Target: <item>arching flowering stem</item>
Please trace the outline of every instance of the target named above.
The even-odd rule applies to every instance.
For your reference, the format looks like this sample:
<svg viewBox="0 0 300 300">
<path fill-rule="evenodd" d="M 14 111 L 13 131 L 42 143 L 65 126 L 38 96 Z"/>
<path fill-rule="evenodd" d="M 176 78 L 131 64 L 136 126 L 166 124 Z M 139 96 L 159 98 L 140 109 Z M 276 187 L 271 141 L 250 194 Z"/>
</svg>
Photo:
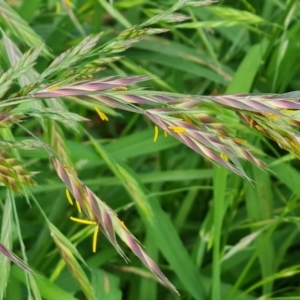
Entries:
<svg viewBox="0 0 300 300">
<path fill-rule="evenodd" d="M 95 78 L 87 80 L 81 80 L 74 82 L 63 79 L 48 86 L 36 87 L 31 94 L 25 95 L 23 101 L 29 101 L 31 97 L 37 99 L 52 98 L 75 97 L 83 101 L 89 102 L 96 106 L 101 105 L 143 114 L 153 121 L 156 125 L 201 155 L 214 162 L 243 177 L 248 179 L 238 159 L 244 159 L 261 168 L 267 169 L 265 164 L 251 153 L 251 148 L 239 143 L 235 136 L 230 134 L 230 129 L 225 122 L 215 116 L 222 110 L 227 109 L 233 111 L 252 128 L 257 130 L 274 140 L 283 148 L 300 158 L 300 139 L 296 129 L 300 124 L 300 113 L 299 92 L 288 93 L 283 95 L 267 94 L 252 95 L 248 94 L 216 95 L 217 96 L 187 95 L 137 89 L 133 90 L 127 89 L 130 85 L 149 80 L 148 76 L 131 76 L 127 77 L 117 77 Z M 10 109 L 21 102 L 21 97 L 0 102 L 2 109 Z M 103 121 L 108 119 L 103 112 L 96 110 Z M 155 129 L 154 142 L 158 136 L 157 128 Z M 77 200 L 81 203 L 80 190 Z M 150 106 L 156 108 L 146 109 Z"/>
<path fill-rule="evenodd" d="M 126 256 L 117 241 L 116 236 L 117 234 L 132 251 L 145 265 L 152 272 L 167 286 L 178 293 L 176 289 L 163 273 L 161 271 L 154 261 L 147 255 L 142 247 L 134 236 L 130 232 L 114 211 L 94 194 L 90 189 L 79 180 L 74 170 L 67 166 L 63 166 L 55 157 L 51 157 L 52 163 L 60 179 L 64 182 L 73 196 L 80 204 L 87 217 L 88 220 L 77 219 L 72 217 L 72 220 L 89 225 L 99 225 L 95 228 L 99 228 L 123 258 L 128 261 Z M 95 250 L 96 241 L 98 233 L 98 229 L 96 229 L 93 238 L 93 250 Z"/>
</svg>

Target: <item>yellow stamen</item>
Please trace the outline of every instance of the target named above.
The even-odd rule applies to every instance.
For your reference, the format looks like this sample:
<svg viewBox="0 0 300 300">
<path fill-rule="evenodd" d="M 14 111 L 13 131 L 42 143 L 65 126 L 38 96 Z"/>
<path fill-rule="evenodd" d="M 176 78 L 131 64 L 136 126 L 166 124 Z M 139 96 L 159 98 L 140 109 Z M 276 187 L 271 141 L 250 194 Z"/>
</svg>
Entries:
<svg viewBox="0 0 300 300">
<path fill-rule="evenodd" d="M 186 129 L 182 127 L 176 126 L 169 126 L 167 127 L 175 132 L 173 133 L 182 133 L 186 132 Z"/>
<path fill-rule="evenodd" d="M 52 90 L 56 90 L 60 87 L 59 86 L 55 84 L 50 86 L 49 87 L 48 85 L 47 90 L 54 91 Z"/>
<path fill-rule="evenodd" d="M 108 117 L 101 111 L 96 107 L 94 107 L 96 111 L 101 119 L 101 120 L 106 121 L 108 121 Z"/>
<path fill-rule="evenodd" d="M 128 230 L 123 221 L 119 221 L 120 224 L 127 232 Z"/>
<path fill-rule="evenodd" d="M 128 90 L 127 87 L 123 86 L 118 86 L 120 87 L 115 87 L 110 90 L 112 91 L 127 91 Z"/>
<path fill-rule="evenodd" d="M 276 120 L 280 119 L 280 116 L 275 114 L 266 113 L 264 114 L 263 115 L 270 120 Z"/>
<path fill-rule="evenodd" d="M 167 137 L 168 135 L 168 134 L 165 130 L 164 132 L 164 136 Z"/>
<path fill-rule="evenodd" d="M 222 133 L 220 132 L 217 134 L 219 138 L 223 139 L 227 139 L 227 137 Z"/>
<path fill-rule="evenodd" d="M 220 156 L 224 161 L 228 161 L 229 160 L 227 155 L 223 153 L 221 153 Z"/>
<path fill-rule="evenodd" d="M 94 231 L 93 238 L 93 243 L 92 248 L 94 254 L 96 252 L 97 240 L 98 235 L 99 231 L 99 228 L 100 227 L 96 226 Z"/>
<path fill-rule="evenodd" d="M 158 137 L 158 128 L 159 127 L 155 126 L 154 131 L 154 142 L 156 142 Z"/>
<path fill-rule="evenodd" d="M 73 204 L 72 198 L 68 189 L 66 189 L 66 196 L 68 201 L 72 206 Z"/>
<path fill-rule="evenodd" d="M 81 213 L 82 211 L 80 204 L 77 200 L 76 203 L 76 204 L 78 212 Z"/>
<path fill-rule="evenodd" d="M 285 114 L 292 114 L 296 112 L 294 110 L 284 109 L 280 111 Z"/>
<path fill-rule="evenodd" d="M 239 144 L 246 144 L 247 142 L 248 141 L 243 139 L 237 138 L 233 138 L 233 141 Z"/>
<path fill-rule="evenodd" d="M 71 220 L 78 223 L 89 225 L 96 225 L 97 223 L 93 221 L 81 219 L 72 217 L 70 217 Z"/>
<path fill-rule="evenodd" d="M 59 2 L 56 2 L 56 11 L 55 9 L 56 14 L 60 14 L 61 9 L 60 4 Z"/>
</svg>

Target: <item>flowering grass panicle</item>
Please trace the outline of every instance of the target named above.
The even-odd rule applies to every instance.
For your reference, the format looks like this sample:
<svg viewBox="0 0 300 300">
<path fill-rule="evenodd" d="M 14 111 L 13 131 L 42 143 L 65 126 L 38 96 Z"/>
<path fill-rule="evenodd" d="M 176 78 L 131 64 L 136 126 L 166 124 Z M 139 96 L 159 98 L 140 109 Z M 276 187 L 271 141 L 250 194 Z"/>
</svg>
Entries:
<svg viewBox="0 0 300 300">
<path fill-rule="evenodd" d="M 135 237 L 130 232 L 114 211 L 106 204 L 102 201 L 84 184 L 79 180 L 74 170 L 67 166 L 61 164 L 58 159 L 52 156 L 52 163 L 59 177 L 66 185 L 73 196 L 85 213 L 88 219 L 89 220 L 85 220 L 71 217 L 73 221 L 89 225 L 92 225 L 96 227 L 94 232 L 93 245 L 93 250 L 96 250 L 96 240 L 98 232 L 98 227 L 119 253 L 127 262 L 128 260 L 125 254 L 117 242 L 116 233 L 121 239 L 144 264 L 148 269 L 156 275 L 166 285 L 173 290 L 177 292 L 175 288 L 162 272 L 153 260 L 147 255 L 142 247 Z"/>
</svg>

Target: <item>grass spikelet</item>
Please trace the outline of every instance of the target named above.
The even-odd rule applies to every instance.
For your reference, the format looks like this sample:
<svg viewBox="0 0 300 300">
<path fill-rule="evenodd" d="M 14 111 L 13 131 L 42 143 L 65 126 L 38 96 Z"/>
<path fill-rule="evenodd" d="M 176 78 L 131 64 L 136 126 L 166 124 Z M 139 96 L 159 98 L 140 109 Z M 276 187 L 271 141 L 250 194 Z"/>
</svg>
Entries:
<svg viewBox="0 0 300 300">
<path fill-rule="evenodd" d="M 48 77 L 59 72 L 68 68 L 74 64 L 79 62 L 91 49 L 95 47 L 95 46 L 99 40 L 102 34 L 101 32 L 100 34 L 99 34 L 95 36 L 89 36 L 76 46 L 73 47 L 64 52 L 55 59 L 46 70 L 42 73 L 41 77 L 44 78 Z"/>
<path fill-rule="evenodd" d="M 54 150 L 59 156 L 62 160 L 66 161 L 70 166 L 71 164 L 71 160 L 65 142 L 64 134 L 62 130 L 55 121 L 51 120 L 49 120 L 49 124 L 48 128 L 49 132 L 48 133 L 50 141 L 49 140 L 50 144 Z"/>
<path fill-rule="evenodd" d="M 0 253 L 10 260 L 11 261 L 20 267 L 24 270 L 28 272 L 33 272 L 21 259 L 12 252 L 5 247 L 5 246 L 0 243 Z"/>
<path fill-rule="evenodd" d="M 0 149 L 6 150 L 9 149 L 14 149 L 31 150 L 35 150 L 42 147 L 43 145 L 35 140 L 30 140 L 14 141 L 0 140 Z"/>
<path fill-rule="evenodd" d="M 16 121 L 20 120 L 23 116 L 20 114 L 0 113 L 0 128 L 6 128 L 15 123 L 13 122 Z"/>
<path fill-rule="evenodd" d="M 14 65 L 0 76 L 0 97 L 8 90 L 12 83 L 14 79 L 18 78 L 27 71 L 31 68 L 32 68 L 36 61 L 42 49 L 42 47 L 37 48 L 39 49 L 34 50 L 30 50 L 25 53 L 15 65 Z M 19 94 L 22 95 L 22 93 Z"/>
<path fill-rule="evenodd" d="M 126 40 L 119 40 L 110 42 L 109 44 L 105 46 L 102 50 L 103 53 L 117 53 L 122 52 L 131 47 L 135 44 L 142 40 L 141 36 L 136 38 L 134 38 Z"/>
<path fill-rule="evenodd" d="M 97 67 L 101 66 L 103 67 L 111 63 L 113 63 L 123 58 L 121 57 L 123 56 L 113 56 L 115 57 L 111 57 L 99 58 L 95 59 L 88 63 L 83 66 L 84 68 Z"/>
<path fill-rule="evenodd" d="M 218 3 L 218 0 L 204 0 L 196 1 L 186 0 L 182 0 L 177 2 L 181 5 L 182 5 L 181 8 L 186 7 L 194 7 L 205 6 L 213 4 Z"/>
<path fill-rule="evenodd" d="M 121 87 L 133 84 L 144 81 L 149 80 L 149 78 L 145 76 L 130 76 L 132 77 L 117 78 L 113 77 L 91 80 L 77 82 L 64 86 L 60 87 L 60 85 L 56 84 L 51 85 L 34 93 L 32 96 L 36 98 L 52 98 L 73 96 L 88 95 L 96 93 L 100 91 L 113 89 L 114 88 Z"/>
<path fill-rule="evenodd" d="M 46 119 L 54 121 L 57 121 L 67 125 L 73 130 L 78 131 L 78 122 L 88 121 L 88 119 L 81 116 L 75 113 L 74 113 L 60 109 L 50 108 L 42 108 L 38 109 L 26 110 L 22 112 L 27 116 L 28 116 L 40 119 Z"/>
<path fill-rule="evenodd" d="M 1 152 L 0 161 L 0 182 L 2 182 L 5 186 L 14 191 L 22 193 L 23 191 L 23 186 L 33 186 L 35 183 L 33 179 L 31 174 L 24 169 L 19 161 L 13 158 L 8 158 L 6 154 L 3 152 Z"/>
<path fill-rule="evenodd" d="M 180 13 L 165 13 L 155 16 L 152 18 L 147 22 L 147 26 L 161 22 L 172 23 L 176 23 L 185 21 L 190 19 L 190 17 Z"/>
<path fill-rule="evenodd" d="M 30 84 L 26 85 L 23 87 L 17 92 L 9 96 L 12 97 L 18 97 L 26 95 L 33 91 L 38 85 L 38 83 L 37 82 Z"/>
<path fill-rule="evenodd" d="M 29 46 L 34 48 L 38 48 L 42 46 L 43 42 L 41 39 L 25 21 L 5 2 L 2 0 L 0 0 L 0 23 L 11 30 L 12 33 Z M 42 53 L 47 56 L 51 56 L 49 51 L 45 46 L 42 50 Z"/>
</svg>

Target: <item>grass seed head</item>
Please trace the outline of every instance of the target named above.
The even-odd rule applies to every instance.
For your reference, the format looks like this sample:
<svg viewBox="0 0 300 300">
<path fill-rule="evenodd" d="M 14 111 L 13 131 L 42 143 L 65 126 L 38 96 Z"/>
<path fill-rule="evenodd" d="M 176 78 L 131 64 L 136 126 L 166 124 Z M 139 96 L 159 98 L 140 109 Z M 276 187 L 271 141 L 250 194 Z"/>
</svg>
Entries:
<svg viewBox="0 0 300 300">
<path fill-rule="evenodd" d="M 147 255 L 135 238 L 126 227 L 123 222 L 121 222 L 116 213 L 107 205 L 102 201 L 85 185 L 79 180 L 74 172 L 70 172 L 70 168 L 64 166 L 54 157 L 52 157 L 52 162 L 54 167 L 62 181 L 66 184 L 70 192 L 83 208 L 89 220 L 79 220 L 73 217 L 72 220 L 89 225 L 98 226 L 101 231 L 111 243 L 122 257 L 127 261 L 127 258 L 117 241 L 116 234 L 122 239 L 133 252 L 145 265 L 150 270 L 160 278 L 160 280 L 172 289 L 176 291 L 175 287 L 171 284 L 151 258 Z M 96 242 L 95 240 L 98 234 L 98 229 L 94 230 L 93 245 L 93 249 L 94 251 Z"/>
</svg>

